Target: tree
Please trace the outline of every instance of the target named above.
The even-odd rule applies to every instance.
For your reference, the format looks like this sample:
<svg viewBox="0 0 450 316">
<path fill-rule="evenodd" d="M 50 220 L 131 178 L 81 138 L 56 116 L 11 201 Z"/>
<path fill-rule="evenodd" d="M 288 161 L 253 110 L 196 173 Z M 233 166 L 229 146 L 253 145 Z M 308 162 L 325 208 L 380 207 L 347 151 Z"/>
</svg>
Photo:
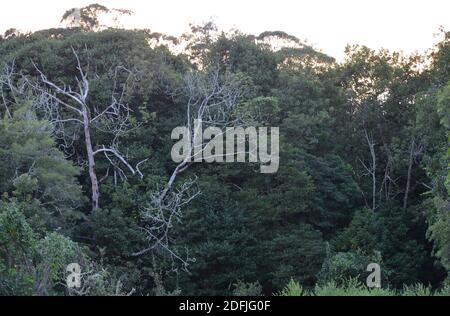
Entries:
<svg viewBox="0 0 450 316">
<path fill-rule="evenodd" d="M 58 293 L 57 287 L 64 278 L 64 273 L 67 265 L 72 262 L 79 262 L 77 258 L 79 250 L 74 242 L 58 233 L 48 233 L 45 237 L 41 237 L 32 230 L 25 217 L 15 204 L 4 203 L 0 202 L 0 209 L 0 257 L 0 285 L 0 292 L 4 295 L 18 295 L 22 294 L 44 296 Z"/>
<path fill-rule="evenodd" d="M 80 218 L 79 209 L 84 203 L 80 186 L 76 178 L 79 174 L 79 169 L 65 159 L 63 153 L 58 150 L 54 141 L 51 137 L 52 129 L 48 122 L 38 119 L 30 104 L 15 105 L 15 111 L 12 118 L 0 119 L 0 159 L 2 163 L 0 169 L 0 188 L 4 196 L 24 204 L 23 208 L 27 211 L 28 216 L 35 219 L 30 222 L 35 224 L 34 229 L 55 228 L 59 227 L 67 229 L 71 226 L 70 222 Z"/>
<path fill-rule="evenodd" d="M 130 109 L 124 102 L 124 98 L 128 82 L 133 76 L 131 71 L 122 67 L 117 67 L 114 72 L 113 80 L 113 90 L 111 94 L 111 103 L 101 108 L 94 106 L 92 110 L 88 102 L 88 98 L 90 90 L 88 74 L 84 72 L 80 60 L 76 51 L 72 48 L 77 61 L 77 68 L 80 77 L 76 78 L 77 84 L 77 90 L 65 86 L 61 87 L 52 82 L 36 67 L 44 87 L 35 84 L 30 81 L 31 85 L 41 94 L 41 101 L 38 105 L 39 109 L 44 111 L 52 124 L 56 126 L 58 133 L 62 133 L 62 137 L 66 139 L 64 125 L 68 123 L 76 123 L 81 125 L 83 129 L 90 181 L 91 181 L 92 203 L 92 211 L 99 209 L 99 187 L 95 165 L 95 156 L 99 154 L 104 154 L 106 158 L 112 165 L 116 166 L 112 160 L 110 155 L 115 156 L 133 175 L 138 174 L 142 177 L 139 167 L 144 161 L 139 162 L 135 167 L 129 164 L 126 158 L 122 156 L 117 148 L 119 137 L 127 132 Z M 103 123 L 109 133 L 114 136 L 111 146 L 102 145 L 95 149 L 92 140 L 92 130 Z M 117 82 L 118 73 L 123 70 L 128 76 L 124 83 Z M 117 91 L 117 87 L 122 85 L 121 91 Z M 61 95 L 64 99 L 57 95 Z"/>
<path fill-rule="evenodd" d="M 186 170 L 192 163 L 209 157 L 204 157 L 205 149 L 201 124 L 219 129 L 214 137 L 221 136 L 229 126 L 239 120 L 233 120 L 232 114 L 238 104 L 243 93 L 241 86 L 241 77 L 237 75 L 226 74 L 222 77 L 216 68 L 203 73 L 191 71 L 185 76 L 182 90 L 183 96 L 187 99 L 184 130 L 187 131 L 183 152 L 184 158 L 178 163 L 160 192 L 155 192 L 150 201 L 150 207 L 146 208 L 142 215 L 144 225 L 143 229 L 150 246 L 134 255 L 139 256 L 161 247 L 170 253 L 171 258 L 182 262 L 186 269 L 189 259 L 184 260 L 170 249 L 170 240 L 169 231 L 173 226 L 175 221 L 180 221 L 182 208 L 191 202 L 199 193 L 192 188 L 196 180 L 188 180 L 175 189 L 175 182 L 178 176 Z"/>
<path fill-rule="evenodd" d="M 65 12 L 60 22 L 66 23 L 70 27 L 78 27 L 85 31 L 92 31 L 97 30 L 101 27 L 99 17 L 102 14 L 107 14 L 114 15 L 113 19 L 117 24 L 118 17 L 122 15 L 130 15 L 134 13 L 130 10 L 120 9 L 110 9 L 102 5 L 98 4 L 91 4 L 87 6 L 80 8 L 73 8 Z"/>
<path fill-rule="evenodd" d="M 79 295 L 228 295 L 232 294 L 333 295 L 393 295 L 406 284 L 422 283 L 441 288 L 449 267 L 448 182 L 449 36 L 445 36 L 429 56 L 405 56 L 399 53 L 356 46 L 347 48 L 347 57 L 342 64 L 283 31 L 265 32 L 257 36 L 236 31 L 222 32 L 212 23 L 192 27 L 191 32 L 175 38 L 148 30 L 126 30 L 105 27 L 104 19 L 128 13 L 96 4 L 68 11 L 62 20 L 71 26 L 23 34 L 13 30 L 0 40 L 0 294 Z M 204 128 L 213 127 L 219 138 L 230 127 L 280 127 L 280 157 L 278 173 L 260 174 L 258 164 L 201 164 L 194 161 L 219 155 L 198 133 L 200 119 Z M 368 262 L 380 263 L 387 289 L 367 290 L 362 283 Z M 64 285 L 64 265 L 78 261 L 83 267 L 83 288 L 68 290 Z M 179 126 L 186 135 L 182 159 L 174 163 L 170 153 Z M 401 294 L 430 295 L 430 287 L 408 285 Z"/>
<path fill-rule="evenodd" d="M 447 132 L 447 141 L 441 144 L 440 154 L 441 158 L 437 172 L 433 174 L 434 182 L 434 187 L 432 190 L 434 197 L 433 201 L 434 206 L 429 214 L 429 220 L 430 224 L 428 232 L 430 237 L 435 242 L 435 252 L 448 272 L 450 268 L 450 221 L 449 217 L 450 203 L 450 173 L 449 169 L 450 163 L 450 149 L 449 145 L 450 141 L 450 122 L 448 110 L 450 102 L 450 82 L 439 92 L 437 100 L 437 111 L 441 119 L 441 123 Z"/>
</svg>

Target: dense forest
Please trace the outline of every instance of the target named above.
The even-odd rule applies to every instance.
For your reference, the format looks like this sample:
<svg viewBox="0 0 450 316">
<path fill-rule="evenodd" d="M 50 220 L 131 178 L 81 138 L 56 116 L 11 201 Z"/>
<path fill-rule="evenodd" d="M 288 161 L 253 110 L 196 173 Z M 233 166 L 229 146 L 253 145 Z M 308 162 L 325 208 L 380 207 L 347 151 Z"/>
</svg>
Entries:
<svg viewBox="0 0 450 316">
<path fill-rule="evenodd" d="M 100 27 L 97 14 L 112 11 L 96 4 L 83 8 L 77 21 L 69 9 L 63 17 L 68 27 L 25 33 L 10 28 L 0 40 L 0 295 L 412 295 L 450 294 L 449 272 L 450 266 L 450 32 L 441 29 L 440 42 L 425 54 L 408 55 L 361 46 L 347 46 L 345 61 L 339 62 L 283 31 L 268 31 L 256 36 L 236 31 L 222 32 L 212 23 L 191 26 L 191 32 L 175 37 L 147 30 Z M 171 160 L 172 129 L 191 123 L 192 112 L 204 108 L 204 121 L 220 127 L 225 117 L 228 124 L 280 127 L 279 170 L 274 173 L 260 173 L 258 163 L 176 163 Z M 381 268 L 381 288 L 366 288 L 367 264 L 376 262 Z M 80 286 L 67 286 L 67 266 L 77 262 L 82 276 Z M 120 14 L 130 14 L 125 10 L 115 10 Z"/>
</svg>

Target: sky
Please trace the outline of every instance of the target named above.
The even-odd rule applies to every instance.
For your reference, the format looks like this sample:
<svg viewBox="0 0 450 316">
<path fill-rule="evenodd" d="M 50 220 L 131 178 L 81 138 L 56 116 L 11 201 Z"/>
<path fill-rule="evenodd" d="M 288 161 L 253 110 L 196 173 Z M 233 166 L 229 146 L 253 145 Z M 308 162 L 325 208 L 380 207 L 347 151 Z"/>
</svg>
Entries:
<svg viewBox="0 0 450 316">
<path fill-rule="evenodd" d="M 375 49 L 383 48 L 408 53 L 425 51 L 438 41 L 439 26 L 443 26 L 446 30 L 450 30 L 450 0 L 444 0 L 275 0 L 98 0 L 1 0 L 0 5 L 0 34 L 12 27 L 25 31 L 31 31 L 60 26 L 60 18 L 67 9 L 85 6 L 92 3 L 98 3 L 111 8 L 131 9 L 136 13 L 125 21 L 125 27 L 134 28 L 147 28 L 172 35 L 179 35 L 188 29 L 189 23 L 199 23 L 214 20 L 221 30 L 236 28 L 244 32 L 257 35 L 264 31 L 282 30 L 312 44 L 317 49 L 340 60 L 344 58 L 344 49 L 347 44 L 363 44 Z"/>
</svg>

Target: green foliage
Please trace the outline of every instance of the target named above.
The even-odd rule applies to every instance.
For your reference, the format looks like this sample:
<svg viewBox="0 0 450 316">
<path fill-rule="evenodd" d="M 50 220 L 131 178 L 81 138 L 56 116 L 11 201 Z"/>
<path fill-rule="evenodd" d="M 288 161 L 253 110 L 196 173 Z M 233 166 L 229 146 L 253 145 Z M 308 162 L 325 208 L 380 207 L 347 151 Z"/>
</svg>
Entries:
<svg viewBox="0 0 450 316">
<path fill-rule="evenodd" d="M 422 121 L 429 122 L 429 117 L 433 117 L 435 128 L 429 129 L 430 124 L 426 125 L 427 130 L 426 134 L 430 141 L 433 151 L 434 156 L 427 156 L 427 172 L 432 179 L 434 186 L 429 195 L 432 195 L 422 204 L 427 208 L 428 230 L 428 236 L 434 243 L 434 249 L 435 255 L 439 258 L 442 265 L 449 271 L 450 269 L 450 218 L 448 210 L 450 203 L 450 170 L 450 115 L 449 111 L 450 99 L 450 83 L 448 82 L 439 90 L 433 89 L 422 99 L 422 103 L 427 106 L 427 113 L 422 113 L 419 117 Z"/>
<path fill-rule="evenodd" d="M 252 296 L 276 294 L 286 296 L 315 295 L 449 295 L 449 285 L 444 283 L 450 267 L 450 229 L 448 212 L 450 191 L 449 144 L 450 112 L 449 33 L 429 56 L 408 56 L 384 50 L 376 51 L 364 46 L 348 46 L 346 61 L 339 63 L 285 32 L 264 32 L 258 36 L 235 32 L 221 33 L 213 23 L 192 27 L 191 32 L 177 38 L 144 30 L 101 29 L 99 16 L 106 13 L 127 14 L 131 12 L 92 4 L 80 10 L 80 20 L 74 19 L 75 9 L 67 11 L 62 18 L 73 28 L 52 29 L 23 34 L 12 28 L 0 41 L 0 65 L 15 65 L 11 79 L 2 71 L 0 76 L 0 295 L 227 295 Z M 260 174 L 258 164 L 194 164 L 176 180 L 180 181 L 195 175 L 201 194 L 182 209 L 180 221 L 174 222 L 168 240 L 175 254 L 186 260 L 186 265 L 181 264 L 159 246 L 140 256 L 134 254 L 149 246 L 142 228 L 141 214 L 148 206 L 154 192 L 162 188 L 175 167 L 170 157 L 172 129 L 185 123 L 186 96 L 181 94 L 186 73 L 208 71 L 212 69 L 240 84 L 242 98 L 232 117 L 251 125 L 280 127 L 280 167 L 276 174 Z M 89 77 L 90 90 L 87 107 L 92 111 L 111 102 L 111 92 L 118 88 L 112 78 L 116 68 L 121 83 L 132 69 L 134 77 L 123 97 L 129 108 L 130 131 L 118 137 L 104 130 L 105 121 L 95 123 L 101 129 L 92 136 L 94 148 L 113 142 L 134 166 L 139 162 L 141 176 L 128 174 L 104 157 L 96 158 L 96 171 L 101 183 L 102 208 L 92 212 L 87 208 L 90 182 L 83 159 L 85 152 L 83 132 L 70 122 L 66 131 L 74 136 L 70 150 L 44 112 L 39 110 L 40 94 L 25 83 L 37 82 L 36 64 L 54 83 L 77 86 L 74 48 Z M 78 261 L 86 271 L 85 287 L 79 291 L 68 291 L 64 284 L 65 265 Z M 363 284 L 370 261 L 381 265 L 384 288 L 368 290 Z M 187 46 L 178 56 L 168 46 L 160 45 L 159 39 Z M 373 140 L 374 160 L 367 140 Z M 17 88 L 11 90 L 9 78 Z"/>
<path fill-rule="evenodd" d="M 0 159 L 2 163 L 0 169 L 0 189 L 4 196 L 25 204 L 27 217 L 31 218 L 38 225 L 39 220 L 43 226 L 56 228 L 56 225 L 67 227 L 68 221 L 79 218 L 76 208 L 81 206 L 84 202 L 81 189 L 75 177 L 79 175 L 79 169 L 64 157 L 63 153 L 58 150 L 54 141 L 51 137 L 51 129 L 48 123 L 38 119 L 28 105 L 24 105 L 16 110 L 13 119 L 0 120 Z"/>
<path fill-rule="evenodd" d="M 414 239 L 415 232 L 419 229 L 416 225 L 418 215 L 411 212 L 406 213 L 397 207 L 391 206 L 375 212 L 366 209 L 356 213 L 354 219 L 347 229 L 337 236 L 333 244 L 337 251 L 362 252 L 366 254 L 371 254 L 380 253 L 383 264 L 383 270 L 389 278 L 389 282 L 395 287 L 401 287 L 403 283 L 410 284 L 419 279 L 422 271 L 426 269 L 426 250 L 422 240 L 418 240 Z"/>
<path fill-rule="evenodd" d="M 233 295 L 236 296 L 261 296 L 262 294 L 262 288 L 259 282 L 247 283 L 245 283 L 239 280 L 234 286 Z"/>
<path fill-rule="evenodd" d="M 77 254 L 77 245 L 70 239 L 55 232 L 53 232 L 48 234 L 42 239 L 37 242 L 36 246 L 36 250 L 39 256 L 42 260 L 38 268 L 37 273 L 43 275 L 48 273 L 48 276 L 51 282 L 55 283 L 59 280 L 64 279 L 65 267 L 76 260 Z"/>
<path fill-rule="evenodd" d="M 366 287 L 355 278 L 346 279 L 341 285 L 337 285 L 334 281 L 321 285 L 316 285 L 313 291 L 305 291 L 298 282 L 291 280 L 286 286 L 278 295 L 283 296 L 307 296 L 311 295 L 316 296 L 399 296 L 397 295 L 406 296 L 449 296 L 448 288 L 444 288 L 433 292 L 430 287 L 425 286 L 422 284 L 416 284 L 409 286 L 405 286 L 401 291 L 397 291 L 387 288 L 376 288 L 370 289 Z"/>
<path fill-rule="evenodd" d="M 59 282 L 64 279 L 65 268 L 69 264 L 77 261 L 79 250 L 77 245 L 68 238 L 58 233 L 54 232 L 49 233 L 42 237 L 35 233 L 27 222 L 25 216 L 15 204 L 5 203 L 0 204 L 0 260 L 0 293 L 4 295 L 47 295 L 60 293 L 61 289 L 58 289 Z"/>
<path fill-rule="evenodd" d="M 430 219 L 433 223 L 429 226 L 428 233 L 430 237 L 434 242 L 435 248 L 436 257 L 440 258 L 441 262 L 448 271 L 450 268 L 450 245 L 449 247 L 450 239 L 450 222 L 448 212 L 449 200 L 444 200 L 438 197 L 434 197 L 434 204 L 432 208 L 435 212 Z"/>
<path fill-rule="evenodd" d="M 301 296 L 306 295 L 303 293 L 306 293 L 302 287 L 300 286 L 299 282 L 297 282 L 292 279 L 291 279 L 287 285 L 277 294 L 280 296 Z"/>
<path fill-rule="evenodd" d="M 140 247 L 143 248 L 145 244 L 141 234 L 139 234 L 139 229 L 137 225 L 137 221 L 131 217 L 126 215 L 123 211 L 117 209 L 107 210 L 102 208 L 91 213 L 88 218 L 88 222 L 83 225 L 80 225 L 78 233 L 83 236 L 87 237 L 91 240 L 96 240 L 94 245 L 96 250 L 101 249 L 102 260 L 105 264 L 109 264 L 119 266 L 123 264 L 129 265 L 131 270 L 131 264 L 126 261 L 133 253 L 139 251 Z"/>
<path fill-rule="evenodd" d="M 441 123 L 445 128 L 450 129 L 450 109 L 449 111 L 450 103 L 450 80 L 438 95 L 437 106 L 437 111 L 439 115 L 441 118 Z"/>
<path fill-rule="evenodd" d="M 232 284 L 241 280 L 251 281 L 258 280 L 255 253 L 256 236 L 252 232 L 248 225 L 246 214 L 231 201 L 226 198 L 230 195 L 229 189 L 214 182 L 209 182 L 206 177 L 198 184 L 203 194 L 193 203 L 192 208 L 187 209 L 180 228 L 179 239 L 181 245 L 189 245 L 189 256 L 196 260 L 188 267 L 190 274 L 180 276 L 180 286 L 184 293 L 194 293 L 198 295 L 207 295 L 224 293 L 231 294 L 232 290 Z M 184 256 L 185 251 L 180 250 Z"/>
<path fill-rule="evenodd" d="M 277 98 L 273 97 L 257 97 L 242 104 L 242 105 L 237 111 L 236 116 L 241 118 L 244 121 L 250 126 L 278 126 L 277 121 L 280 115 L 280 111 L 279 102 Z"/>
<path fill-rule="evenodd" d="M 382 263 L 382 259 L 380 253 L 376 253 L 370 256 L 366 255 L 359 251 L 357 252 L 340 252 L 333 255 L 330 254 L 325 260 L 322 266 L 322 268 L 318 275 L 318 285 L 324 285 L 333 282 L 339 285 L 346 281 L 344 280 L 355 279 L 364 282 L 367 276 L 366 267 L 371 263 L 377 263 L 381 266 L 385 266 Z M 381 283 L 385 283 L 383 279 Z"/>
<path fill-rule="evenodd" d="M 430 296 L 432 295 L 432 291 L 430 287 L 427 287 L 422 284 L 413 284 L 415 285 L 407 286 L 409 285 L 404 285 L 402 293 L 402 296 Z"/>
<path fill-rule="evenodd" d="M 395 292 L 391 290 L 387 289 L 377 289 L 379 288 L 369 289 L 366 287 L 355 278 L 351 278 L 343 282 L 341 286 L 337 285 L 334 281 L 321 286 L 316 286 L 313 291 L 314 295 L 319 296 L 394 296 Z"/>
<path fill-rule="evenodd" d="M 273 290 L 281 289 L 288 281 L 292 277 L 304 284 L 311 287 L 315 282 L 315 277 L 319 270 L 325 256 L 324 245 L 319 232 L 308 225 L 298 225 L 300 226 L 279 233 L 274 236 L 272 240 L 268 240 L 263 246 L 267 246 L 260 252 L 272 254 L 267 260 L 269 269 L 268 273 L 269 279 L 271 284 Z"/>
</svg>

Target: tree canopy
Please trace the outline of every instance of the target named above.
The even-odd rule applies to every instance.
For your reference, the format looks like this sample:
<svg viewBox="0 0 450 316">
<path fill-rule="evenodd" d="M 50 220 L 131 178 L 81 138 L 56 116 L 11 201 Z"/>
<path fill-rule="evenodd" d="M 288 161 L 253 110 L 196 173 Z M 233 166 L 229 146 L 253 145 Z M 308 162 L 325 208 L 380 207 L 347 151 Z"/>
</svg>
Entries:
<svg viewBox="0 0 450 316">
<path fill-rule="evenodd" d="M 256 36 L 239 32 L 220 32 L 212 23 L 192 27 L 191 32 L 177 38 L 147 30 L 100 29 L 99 14 L 112 12 L 131 13 L 95 4 L 67 11 L 62 18 L 71 27 L 21 34 L 11 29 L 0 41 L 0 294 L 9 295 L 224 295 L 295 294 L 363 291 L 358 282 L 365 282 L 367 263 L 375 262 L 381 265 L 385 291 L 434 291 L 448 294 L 450 262 L 450 132 L 450 34 L 443 31 L 443 40 L 427 55 L 406 55 L 385 50 L 376 51 L 364 46 L 347 46 L 346 59 L 341 63 L 283 31 L 269 31 Z M 280 131 L 280 165 L 277 173 L 261 175 L 253 163 L 176 164 L 170 159 L 172 129 L 192 121 L 186 106 L 210 102 L 208 95 L 227 102 L 227 120 L 243 119 L 255 126 L 277 126 Z M 68 289 L 64 284 L 66 265 L 77 261 L 87 273 L 81 289 Z M 170 45 L 153 41 L 161 38 L 170 39 Z"/>
</svg>

